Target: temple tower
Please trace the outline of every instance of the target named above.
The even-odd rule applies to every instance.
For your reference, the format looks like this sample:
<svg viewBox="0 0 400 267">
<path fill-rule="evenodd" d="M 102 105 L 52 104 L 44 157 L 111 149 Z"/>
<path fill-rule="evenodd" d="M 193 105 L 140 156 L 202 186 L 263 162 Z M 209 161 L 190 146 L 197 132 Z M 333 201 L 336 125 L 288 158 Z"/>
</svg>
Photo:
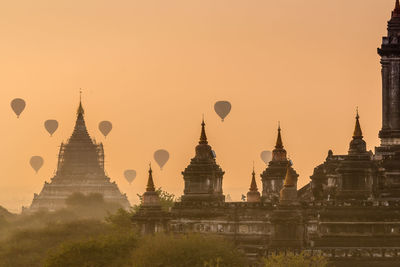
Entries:
<svg viewBox="0 0 400 267">
<path fill-rule="evenodd" d="M 133 219 L 136 223 L 138 227 L 143 234 L 151 234 L 159 232 L 163 232 L 167 230 L 167 221 L 169 220 L 169 216 L 166 211 L 162 208 L 159 195 L 158 194 L 155 187 L 152 173 L 151 164 L 149 170 L 148 180 L 145 193 L 144 192 L 141 204 L 139 210 L 134 214 Z"/>
<path fill-rule="evenodd" d="M 146 207 L 149 206 L 155 207 L 159 207 L 161 208 L 160 204 L 160 200 L 158 195 L 155 189 L 152 173 L 151 165 L 150 164 L 149 171 L 148 181 L 147 184 L 146 191 L 143 195 L 143 200 L 142 205 Z"/>
<path fill-rule="evenodd" d="M 126 195 L 120 192 L 115 182 L 110 182 L 110 178 L 106 174 L 104 168 L 104 152 L 102 143 L 97 144 L 90 136 L 87 130 L 84 118 L 85 113 L 81 102 L 80 101 L 77 113 L 77 117 L 74 129 L 72 135 L 66 143 L 61 143 L 58 159 L 56 175 L 52 178 L 50 183 L 45 182 L 44 186 L 40 194 L 35 194 L 29 211 L 35 211 L 41 209 L 46 209 L 52 211 L 65 207 L 65 200 L 71 195 L 76 192 L 85 194 L 98 193 L 103 195 L 105 201 L 118 203 L 124 208 L 128 209 L 130 205 Z"/>
<path fill-rule="evenodd" d="M 261 197 L 259 192 L 258 189 L 255 177 L 255 175 L 254 166 L 253 169 L 251 183 L 249 190 L 249 191 L 247 194 L 247 202 L 260 202 Z"/>
<path fill-rule="evenodd" d="M 292 165 L 291 161 L 289 161 L 287 157 L 287 153 L 283 145 L 280 124 L 278 127 L 278 133 L 275 148 L 272 153 L 272 159 L 269 163 L 268 166 L 261 175 L 263 187 L 262 196 L 263 201 L 273 201 L 277 202 L 279 199 L 280 190 L 282 189 L 284 181 L 288 166 L 291 173 L 293 177 L 297 180 L 298 175 L 295 170 L 291 167 Z"/>
<path fill-rule="evenodd" d="M 187 167 L 182 173 L 185 183 L 184 194 L 182 197 L 182 202 L 193 201 L 212 201 L 223 202 L 225 198 L 222 189 L 222 181 L 224 173 L 220 167 L 216 162 L 214 153 L 211 147 L 208 143 L 205 128 L 205 124 L 203 119 L 201 126 L 201 134 L 199 143 L 196 147 L 195 152 L 195 156 Z"/>
<path fill-rule="evenodd" d="M 381 72 L 382 76 L 382 127 L 379 136 L 381 140 L 381 146 L 376 149 L 377 154 L 382 156 L 394 154 L 393 152 L 400 149 L 400 7 L 399 0 L 396 0 L 395 8 L 392 12 L 392 16 L 388 23 L 388 35 L 382 38 L 382 47 L 378 49 L 378 54 L 380 55 L 382 68 Z"/>
<path fill-rule="evenodd" d="M 362 131 L 360 126 L 358 110 L 357 110 L 355 126 L 352 139 L 349 146 L 348 154 L 340 163 L 336 171 L 340 174 L 339 178 L 338 187 L 337 198 L 352 199 L 367 199 L 372 197 L 373 189 L 374 163 L 372 159 L 372 153 L 368 152 L 366 148 L 366 143 L 363 139 Z"/>
</svg>

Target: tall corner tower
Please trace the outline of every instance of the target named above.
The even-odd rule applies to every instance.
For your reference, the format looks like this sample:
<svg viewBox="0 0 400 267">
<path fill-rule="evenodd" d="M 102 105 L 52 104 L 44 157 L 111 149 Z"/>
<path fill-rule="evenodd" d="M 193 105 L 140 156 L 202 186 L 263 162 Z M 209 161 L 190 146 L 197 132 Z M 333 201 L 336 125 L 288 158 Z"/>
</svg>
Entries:
<svg viewBox="0 0 400 267">
<path fill-rule="evenodd" d="M 396 151 L 400 150 L 400 5 L 399 0 L 396 0 L 395 8 L 392 12 L 391 18 L 388 22 L 388 34 L 382 38 L 382 44 L 380 48 L 378 48 L 378 53 L 381 58 L 382 72 L 382 127 L 379 133 L 379 136 L 381 140 L 381 146 L 376 148 L 376 153 L 381 156 L 392 155 Z"/>
</svg>

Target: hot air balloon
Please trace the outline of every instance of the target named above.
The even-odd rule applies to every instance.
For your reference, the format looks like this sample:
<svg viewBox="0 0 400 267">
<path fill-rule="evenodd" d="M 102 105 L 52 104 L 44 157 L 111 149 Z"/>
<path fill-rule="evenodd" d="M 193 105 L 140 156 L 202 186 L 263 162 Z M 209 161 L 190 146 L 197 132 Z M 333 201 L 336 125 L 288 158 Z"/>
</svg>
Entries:
<svg viewBox="0 0 400 267">
<path fill-rule="evenodd" d="M 136 176 L 136 171 L 134 170 L 125 170 L 124 173 L 124 175 L 126 179 L 129 183 L 130 185 L 135 178 Z"/>
<path fill-rule="evenodd" d="M 30 160 L 30 164 L 31 166 L 35 171 L 37 173 L 43 165 L 44 161 L 42 157 L 40 156 L 32 156 Z"/>
<path fill-rule="evenodd" d="M 22 113 L 25 108 L 26 104 L 24 100 L 20 98 L 16 98 L 11 101 L 11 106 L 13 110 L 17 116 L 18 119 L 21 113 Z"/>
<path fill-rule="evenodd" d="M 160 167 L 161 171 L 163 167 L 169 159 L 169 152 L 165 150 L 161 149 L 159 150 L 157 150 L 154 154 L 154 158 L 157 163 Z"/>
<path fill-rule="evenodd" d="M 99 123 L 99 129 L 104 136 L 105 137 L 107 136 L 112 129 L 112 123 L 108 121 L 103 121 Z"/>
<path fill-rule="evenodd" d="M 56 120 L 46 120 L 44 124 L 46 130 L 49 132 L 49 133 L 51 137 L 53 133 L 57 130 L 58 126 L 58 121 Z"/>
<path fill-rule="evenodd" d="M 230 113 L 231 109 L 231 105 L 230 102 L 226 101 L 219 101 L 215 103 L 214 108 L 215 112 L 218 114 L 222 121 L 223 122 L 226 116 Z"/>
<path fill-rule="evenodd" d="M 272 156 L 272 152 L 270 151 L 262 151 L 260 156 L 262 160 L 263 160 L 265 164 L 268 164 L 271 160 Z"/>
</svg>

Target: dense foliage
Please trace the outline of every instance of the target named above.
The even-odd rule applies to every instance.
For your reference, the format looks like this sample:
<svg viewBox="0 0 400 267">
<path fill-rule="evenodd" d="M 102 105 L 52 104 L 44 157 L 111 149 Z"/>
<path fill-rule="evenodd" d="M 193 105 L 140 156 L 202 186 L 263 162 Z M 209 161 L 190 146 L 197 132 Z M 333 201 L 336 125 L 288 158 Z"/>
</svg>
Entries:
<svg viewBox="0 0 400 267">
<path fill-rule="evenodd" d="M 102 222 L 94 220 L 87 220 L 83 221 L 79 221 L 62 224 L 50 224 L 40 229 L 34 228 L 29 229 L 15 230 L 7 239 L 0 243 L 0 266 L 41 266 L 48 252 L 62 243 L 74 240 L 78 240 L 86 238 L 95 237 L 107 231 L 107 226 Z"/>
<path fill-rule="evenodd" d="M 66 242 L 82 240 L 96 237 L 115 230 L 112 222 L 108 222 L 104 219 L 108 214 L 116 212 L 121 206 L 111 203 L 105 202 L 101 195 L 95 194 L 85 196 L 81 194 L 73 194 L 67 201 L 67 208 L 54 212 L 50 212 L 43 210 L 33 213 L 24 213 L 20 215 L 9 215 L 0 217 L 0 266 L 43 266 L 44 259 L 49 252 L 55 248 Z M 7 214 L 4 210 L 1 214 Z"/>
<path fill-rule="evenodd" d="M 299 254 L 287 253 L 281 253 L 276 255 L 270 256 L 264 260 L 265 267 L 327 267 L 328 265 L 327 259 L 320 255 L 312 255 L 308 253 L 304 252 Z"/>
<path fill-rule="evenodd" d="M 195 234 L 187 235 L 170 235 L 158 234 L 160 235 L 148 236 L 143 239 L 140 245 L 133 253 L 133 267 L 152 267 L 165 266 L 184 267 L 189 266 L 193 267 L 214 266 L 241 267 L 246 266 L 245 256 L 233 246 L 233 244 L 219 237 Z"/>
<path fill-rule="evenodd" d="M 175 196 L 175 195 L 161 189 L 163 188 L 159 187 L 156 191 L 160 199 L 160 203 L 163 210 L 165 211 L 169 211 L 169 209 L 173 207 L 174 203 L 174 202 L 178 200 Z M 140 201 L 140 203 L 139 205 L 135 205 L 134 208 L 135 211 L 139 210 L 143 200 L 143 195 L 137 194 L 138 197 Z"/>
<path fill-rule="evenodd" d="M 140 236 L 132 223 L 132 216 L 135 211 L 125 211 L 115 204 L 105 202 L 101 195 L 90 195 L 74 194 L 66 201 L 67 207 L 56 212 L 48 212 L 44 210 L 34 213 L 29 213 L 18 215 L 9 214 L 5 209 L 0 211 L 8 216 L 0 216 L 0 267 L 45 266 L 49 267 L 78 266 L 103 267 L 166 266 L 206 266 L 210 267 L 225 266 L 245 266 L 244 255 L 235 249 L 233 244 L 220 238 L 212 236 L 188 235 L 175 236 L 169 235 Z M 158 192 L 162 201 L 164 210 L 171 207 L 175 197 L 159 188 Z"/>
</svg>

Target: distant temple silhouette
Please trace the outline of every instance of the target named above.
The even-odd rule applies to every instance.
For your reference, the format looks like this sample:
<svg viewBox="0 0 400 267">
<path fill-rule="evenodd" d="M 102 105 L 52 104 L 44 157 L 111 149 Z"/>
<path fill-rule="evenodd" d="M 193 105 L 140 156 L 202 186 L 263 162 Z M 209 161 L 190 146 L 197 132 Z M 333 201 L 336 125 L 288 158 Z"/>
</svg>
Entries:
<svg viewBox="0 0 400 267">
<path fill-rule="evenodd" d="M 31 205 L 28 211 L 36 211 L 40 209 L 46 209 L 52 211 L 65 207 L 65 200 L 72 194 L 76 192 L 82 193 L 86 195 L 92 193 L 101 193 L 106 201 L 118 203 L 124 208 L 129 208 L 130 204 L 125 194 L 121 194 L 115 182 L 110 182 L 110 178 L 105 174 L 104 165 L 104 152 L 102 143 L 97 144 L 89 135 L 85 124 L 84 115 L 84 110 L 80 100 L 75 127 L 71 137 L 66 144 L 61 143 L 58 159 L 57 171 L 50 183 L 45 182 L 44 186 L 39 195 L 35 194 Z"/>
<path fill-rule="evenodd" d="M 151 194 L 152 198 L 144 198 L 140 210 L 133 216 L 133 220 L 143 233 L 165 232 L 186 234 L 192 232 L 221 235 L 231 240 L 247 254 L 248 258 L 255 260 L 280 252 L 294 252 L 307 251 L 311 253 L 320 253 L 337 266 L 400 266 L 400 1 L 396 0 L 396 4 L 388 25 L 388 36 L 383 37 L 382 47 L 377 52 L 381 56 L 382 72 L 382 128 L 379 134 L 381 145 L 375 148 L 375 153 L 367 150 L 366 143 L 363 138 L 358 109 L 355 118 L 355 125 L 347 155 L 336 155 L 329 149 L 326 161 L 316 167 L 309 183 L 297 191 L 298 175 L 289 159 L 283 145 L 280 126 L 272 159 L 261 175 L 262 189 L 261 195 L 258 189 L 253 170 L 246 202 L 226 202 L 222 190 L 222 183 L 224 172 L 216 162 L 206 137 L 204 121 L 201 126 L 201 138 L 195 150 L 195 156 L 183 172 L 184 190 L 180 200 L 168 211 L 163 210 L 155 195 L 147 189 L 146 194 Z M 149 180 L 154 187 L 153 178 L 150 171 Z"/>
</svg>

